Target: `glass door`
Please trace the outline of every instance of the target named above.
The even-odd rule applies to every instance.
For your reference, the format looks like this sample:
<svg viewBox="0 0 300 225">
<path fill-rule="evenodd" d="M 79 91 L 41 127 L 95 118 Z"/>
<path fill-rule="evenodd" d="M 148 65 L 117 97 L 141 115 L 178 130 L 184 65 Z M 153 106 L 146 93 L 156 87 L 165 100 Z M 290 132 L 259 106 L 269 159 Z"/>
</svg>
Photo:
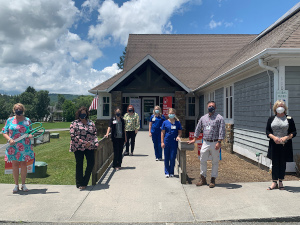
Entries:
<svg viewBox="0 0 300 225">
<path fill-rule="evenodd" d="M 156 104 L 156 98 L 152 97 L 154 98 L 143 98 L 142 116 L 142 128 L 145 129 L 149 129 L 149 121 L 150 117 L 153 113 L 154 108 Z"/>
</svg>

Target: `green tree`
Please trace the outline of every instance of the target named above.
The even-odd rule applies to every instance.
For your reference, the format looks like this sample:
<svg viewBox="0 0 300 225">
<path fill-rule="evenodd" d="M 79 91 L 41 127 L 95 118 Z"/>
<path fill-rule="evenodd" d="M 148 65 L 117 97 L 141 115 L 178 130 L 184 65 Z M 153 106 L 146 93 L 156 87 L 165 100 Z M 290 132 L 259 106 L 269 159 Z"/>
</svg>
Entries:
<svg viewBox="0 0 300 225">
<path fill-rule="evenodd" d="M 32 87 L 30 86 L 29 85 L 25 91 L 26 92 L 34 94 L 36 94 L 36 90 Z"/>
<path fill-rule="evenodd" d="M 65 100 L 62 106 L 63 112 L 63 116 L 67 122 L 70 122 L 74 120 L 75 118 L 75 112 L 76 112 L 74 103 L 73 102 L 69 100 Z"/>
<path fill-rule="evenodd" d="M 81 95 L 83 96 L 80 96 L 74 100 L 76 109 L 78 109 L 82 106 L 86 107 L 88 110 L 92 102 L 94 97 L 91 95 L 85 96 Z"/>
<path fill-rule="evenodd" d="M 47 91 L 41 90 L 43 91 L 40 91 L 36 92 L 36 102 L 35 109 L 36 107 L 36 112 L 38 119 L 45 117 L 47 115 L 49 115 L 49 111 L 48 107 L 50 103 L 50 99 L 48 95 L 50 93 Z"/>
<path fill-rule="evenodd" d="M 61 110 L 62 108 L 62 106 L 66 99 L 64 95 L 60 94 L 58 94 L 58 101 L 56 105 L 56 109 Z"/>
<path fill-rule="evenodd" d="M 123 50 L 123 54 L 124 55 L 120 56 L 120 62 L 116 65 L 118 65 L 119 69 L 123 69 L 124 65 L 125 58 L 127 49 L 127 48 L 126 46 L 124 52 Z"/>
</svg>

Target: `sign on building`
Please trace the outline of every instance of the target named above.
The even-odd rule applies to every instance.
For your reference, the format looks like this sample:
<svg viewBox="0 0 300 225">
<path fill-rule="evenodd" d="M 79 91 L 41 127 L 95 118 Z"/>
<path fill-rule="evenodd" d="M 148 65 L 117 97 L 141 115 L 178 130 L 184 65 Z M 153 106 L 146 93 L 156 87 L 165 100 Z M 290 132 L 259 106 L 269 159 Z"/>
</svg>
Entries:
<svg viewBox="0 0 300 225">
<path fill-rule="evenodd" d="M 163 115 L 166 116 L 168 115 L 168 112 L 169 108 L 172 108 L 172 97 L 170 96 L 166 96 L 168 97 L 163 97 Z"/>
<path fill-rule="evenodd" d="M 288 108 L 288 90 L 278 90 L 277 93 L 277 100 L 283 100 Z"/>
</svg>

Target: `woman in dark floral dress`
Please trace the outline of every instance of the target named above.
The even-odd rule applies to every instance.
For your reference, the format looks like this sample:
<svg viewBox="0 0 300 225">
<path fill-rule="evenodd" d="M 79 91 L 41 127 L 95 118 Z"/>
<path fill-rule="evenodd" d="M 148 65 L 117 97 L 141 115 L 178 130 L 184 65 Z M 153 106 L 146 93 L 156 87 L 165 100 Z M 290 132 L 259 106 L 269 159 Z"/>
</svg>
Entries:
<svg viewBox="0 0 300 225">
<path fill-rule="evenodd" d="M 86 107 L 81 107 L 76 113 L 75 118 L 76 120 L 71 123 L 70 128 L 70 134 L 71 138 L 70 145 L 70 152 L 74 152 L 75 157 L 76 161 L 76 184 L 77 188 L 81 189 L 85 189 L 88 184 L 92 171 L 94 164 L 94 149 L 96 149 L 98 145 L 97 130 L 94 123 L 89 119 L 89 115 L 88 111 Z M 84 155 L 87 161 L 87 166 L 85 171 L 85 175 L 83 177 L 83 167 Z"/>
</svg>

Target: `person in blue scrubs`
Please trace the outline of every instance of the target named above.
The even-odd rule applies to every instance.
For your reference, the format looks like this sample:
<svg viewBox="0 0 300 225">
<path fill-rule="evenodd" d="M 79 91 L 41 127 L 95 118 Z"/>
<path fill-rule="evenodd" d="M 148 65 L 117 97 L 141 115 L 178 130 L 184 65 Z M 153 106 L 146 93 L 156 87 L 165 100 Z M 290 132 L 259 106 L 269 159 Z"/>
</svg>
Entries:
<svg viewBox="0 0 300 225">
<path fill-rule="evenodd" d="M 153 138 L 152 139 L 154 145 L 155 155 L 156 161 L 161 160 L 162 160 L 162 156 L 161 139 L 161 128 L 162 124 L 166 119 L 164 115 L 163 116 L 161 110 L 160 106 L 155 106 L 155 107 L 153 111 L 153 115 L 151 115 L 149 123 L 149 136 Z"/>
<path fill-rule="evenodd" d="M 169 119 L 163 122 L 161 129 L 161 147 L 164 148 L 164 156 L 165 170 L 165 174 L 166 178 L 173 177 L 174 177 L 174 173 L 175 161 L 177 152 L 178 142 L 180 140 L 182 133 L 182 128 L 181 124 L 176 116 L 176 110 L 172 108 L 169 109 L 169 113 L 168 115 Z"/>
</svg>

